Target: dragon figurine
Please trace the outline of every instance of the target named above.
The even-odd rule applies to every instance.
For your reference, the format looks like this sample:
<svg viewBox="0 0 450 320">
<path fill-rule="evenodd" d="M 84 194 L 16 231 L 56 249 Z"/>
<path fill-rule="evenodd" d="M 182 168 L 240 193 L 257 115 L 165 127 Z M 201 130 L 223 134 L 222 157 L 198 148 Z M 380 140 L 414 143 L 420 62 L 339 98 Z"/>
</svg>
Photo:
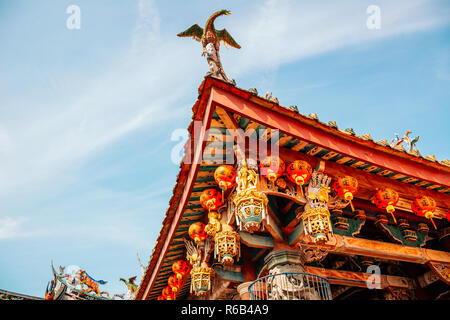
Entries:
<svg viewBox="0 0 450 320">
<path fill-rule="evenodd" d="M 231 46 L 240 49 L 240 45 L 233 39 L 226 29 L 218 30 L 215 29 L 214 24 L 215 19 L 222 15 L 229 15 L 232 13 L 227 10 L 219 10 L 210 16 L 206 23 L 205 27 L 201 28 L 198 24 L 195 24 L 183 32 L 180 33 L 176 36 L 183 37 L 193 37 L 193 39 L 202 43 L 203 49 L 202 56 L 206 55 L 210 69 L 209 73 L 218 78 L 232 83 L 227 77 L 223 69 L 220 59 L 219 53 L 220 45 L 220 41 L 223 41 L 226 47 Z"/>
<path fill-rule="evenodd" d="M 94 279 L 90 276 L 83 270 L 79 270 L 78 272 L 77 270 L 77 278 L 79 279 L 79 283 L 82 287 L 84 286 L 88 287 L 85 290 L 87 293 L 94 292 L 99 296 L 101 296 L 105 293 L 106 293 L 109 298 L 109 294 L 108 292 L 100 292 L 99 288 L 99 284 L 103 285 L 107 283 L 106 281 L 102 280 L 96 280 Z"/>
</svg>

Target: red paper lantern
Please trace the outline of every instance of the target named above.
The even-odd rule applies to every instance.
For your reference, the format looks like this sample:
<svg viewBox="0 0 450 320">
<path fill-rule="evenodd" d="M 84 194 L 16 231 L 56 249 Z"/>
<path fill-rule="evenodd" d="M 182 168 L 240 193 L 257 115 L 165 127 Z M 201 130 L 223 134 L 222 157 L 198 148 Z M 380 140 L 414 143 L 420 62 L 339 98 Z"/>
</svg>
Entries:
<svg viewBox="0 0 450 320">
<path fill-rule="evenodd" d="M 414 213 L 418 216 L 423 216 L 428 219 L 430 219 L 435 229 L 436 229 L 435 223 L 434 222 L 432 218 L 435 217 L 436 205 L 436 203 L 434 199 L 430 197 L 426 196 L 422 196 L 415 199 L 411 204 L 411 208 Z"/>
<path fill-rule="evenodd" d="M 163 296 L 165 300 L 175 300 L 176 296 L 176 295 L 175 291 L 174 293 L 171 287 L 167 286 L 162 291 L 162 298 Z"/>
<path fill-rule="evenodd" d="M 236 183 L 236 169 L 232 166 L 227 165 L 223 165 L 221 166 L 220 166 L 215 170 L 214 177 L 219 186 L 222 190 L 222 200 L 224 197 L 224 191 L 225 191 L 233 187 Z"/>
<path fill-rule="evenodd" d="M 294 183 L 298 186 L 299 186 L 301 192 L 303 195 L 303 192 L 302 185 L 306 183 L 310 178 L 312 174 L 312 169 L 310 165 L 305 161 L 300 160 L 296 160 L 288 165 L 286 171 L 288 179 Z"/>
<path fill-rule="evenodd" d="M 280 158 L 276 156 L 268 156 L 260 162 L 260 171 L 262 176 L 266 177 L 269 181 L 274 182 L 283 174 L 285 170 L 285 166 L 284 161 Z"/>
<path fill-rule="evenodd" d="M 395 223 L 397 223 L 395 217 L 393 213 L 395 210 L 395 206 L 398 202 L 399 198 L 399 196 L 397 192 L 389 188 L 381 188 L 379 189 L 378 189 L 374 196 L 373 201 L 376 206 L 381 209 L 386 209 L 387 212 L 391 214 L 393 218 Z"/>
<path fill-rule="evenodd" d="M 213 210 L 217 210 L 223 203 L 221 194 L 218 190 L 214 189 L 207 189 L 202 192 L 202 193 L 200 197 L 200 200 L 202 207 L 209 211 Z"/>
<path fill-rule="evenodd" d="M 354 194 L 357 192 L 358 188 L 358 180 L 355 178 L 351 176 L 344 176 L 338 178 L 333 185 L 333 187 L 338 196 L 343 198 L 347 201 L 350 201 L 350 206 L 351 204 L 352 211 L 354 211 L 353 204 L 352 206 L 351 200 L 353 200 Z"/>
<path fill-rule="evenodd" d="M 191 224 L 188 231 L 189 236 L 196 242 L 194 243 L 198 243 L 204 240 L 208 237 L 208 233 L 205 230 L 206 225 L 200 222 L 196 222 L 196 223 Z"/>
<path fill-rule="evenodd" d="M 159 296 L 158 296 L 157 300 L 165 300 L 165 298 L 161 295 Z"/>
<path fill-rule="evenodd" d="M 172 289 L 172 291 L 176 293 L 180 290 L 184 283 L 184 282 L 183 278 L 179 278 L 175 275 L 171 275 L 168 280 L 168 284 Z"/>
<path fill-rule="evenodd" d="M 177 260 L 179 261 L 174 262 L 172 266 L 172 271 L 177 275 L 175 276 L 179 279 L 182 279 L 184 276 L 188 274 L 190 270 L 190 266 L 189 265 L 186 261 L 182 260 Z"/>
</svg>

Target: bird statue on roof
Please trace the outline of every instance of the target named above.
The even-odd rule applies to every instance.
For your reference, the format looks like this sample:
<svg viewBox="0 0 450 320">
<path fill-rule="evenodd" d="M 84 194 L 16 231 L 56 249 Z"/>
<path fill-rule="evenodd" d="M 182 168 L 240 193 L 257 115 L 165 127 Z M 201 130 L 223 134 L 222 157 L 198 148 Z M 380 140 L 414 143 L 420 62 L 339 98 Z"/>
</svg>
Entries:
<svg viewBox="0 0 450 320">
<path fill-rule="evenodd" d="M 205 27 L 201 28 L 198 24 L 195 24 L 183 32 L 180 33 L 176 36 L 183 37 L 193 37 L 193 39 L 202 43 L 203 49 L 202 57 L 206 54 L 207 61 L 210 68 L 208 75 L 212 75 L 218 78 L 230 82 L 234 81 L 228 79 L 224 71 L 221 63 L 219 54 L 220 44 L 221 40 L 225 45 L 226 47 L 231 46 L 240 49 L 241 47 L 231 36 L 226 29 L 218 30 L 215 29 L 214 24 L 215 19 L 222 15 L 229 15 L 232 13 L 227 10 L 219 10 L 210 16 L 206 23 Z"/>
<path fill-rule="evenodd" d="M 128 300 L 134 297 L 137 291 L 138 287 L 135 281 L 137 277 L 138 276 L 134 276 L 126 280 L 120 277 L 119 281 L 122 281 L 126 285 L 128 290 L 127 295 L 127 300 Z"/>
<path fill-rule="evenodd" d="M 419 154 L 416 145 L 419 139 L 419 135 L 412 139 L 408 136 L 413 132 L 409 130 L 407 130 L 401 140 L 398 133 L 395 133 L 395 138 L 391 140 L 390 147 L 394 148 L 400 145 L 404 145 L 402 144 L 406 142 L 407 148 L 409 148 L 408 152 L 413 153 Z"/>
</svg>

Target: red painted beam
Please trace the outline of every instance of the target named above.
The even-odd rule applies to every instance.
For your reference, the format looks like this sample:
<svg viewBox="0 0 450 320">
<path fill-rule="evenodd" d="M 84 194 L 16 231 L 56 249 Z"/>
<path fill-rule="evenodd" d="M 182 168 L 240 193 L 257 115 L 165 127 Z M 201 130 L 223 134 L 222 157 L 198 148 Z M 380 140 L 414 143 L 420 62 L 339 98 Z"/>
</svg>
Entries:
<svg viewBox="0 0 450 320">
<path fill-rule="evenodd" d="M 348 271 L 327 269 L 309 266 L 305 266 L 305 272 L 324 277 L 328 279 L 331 284 L 360 287 L 367 288 L 367 280 L 373 275 L 370 273 L 354 272 Z M 380 289 L 386 289 L 387 287 L 412 288 L 412 279 L 397 276 L 385 275 L 380 275 Z"/>
<path fill-rule="evenodd" d="M 336 135 L 319 128 L 319 125 L 313 126 L 310 124 L 284 115 L 271 109 L 247 100 L 217 87 L 213 87 L 211 94 L 214 102 L 225 109 L 273 129 L 278 129 L 284 133 L 305 141 L 342 154 L 377 166 L 385 169 L 395 171 L 408 176 L 442 185 L 450 188 L 450 174 L 446 170 L 423 164 L 409 160 L 391 153 L 384 152 L 373 147 L 342 137 Z"/>
<path fill-rule="evenodd" d="M 207 139 L 206 135 L 211 123 L 212 116 L 214 110 L 211 97 L 210 96 L 204 112 L 203 123 L 198 139 L 195 140 L 196 146 L 193 161 L 186 181 L 185 188 L 183 192 L 174 217 L 171 222 L 168 234 L 164 239 L 160 239 L 160 241 L 164 241 L 156 263 L 153 269 L 149 280 L 146 285 L 144 293 L 141 295 L 141 299 L 145 300 L 148 296 L 154 284 L 165 257 L 171 244 L 177 228 L 182 218 L 184 211 L 189 200 L 200 165 Z"/>
</svg>

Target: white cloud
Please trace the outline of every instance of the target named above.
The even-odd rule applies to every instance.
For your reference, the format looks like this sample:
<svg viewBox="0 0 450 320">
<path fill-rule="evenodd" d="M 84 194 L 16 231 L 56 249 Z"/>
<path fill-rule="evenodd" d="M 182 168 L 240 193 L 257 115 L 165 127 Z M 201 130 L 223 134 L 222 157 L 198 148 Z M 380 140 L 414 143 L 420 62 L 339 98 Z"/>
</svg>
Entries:
<svg viewBox="0 0 450 320">
<path fill-rule="evenodd" d="M 242 52 L 230 55 L 225 62 L 228 72 L 234 75 L 272 68 L 276 68 L 282 64 L 309 57 L 352 45 L 361 44 L 402 34 L 430 29 L 450 22 L 448 9 L 443 9 L 434 2 L 422 0 L 398 1 L 376 1 L 381 11 L 381 30 L 369 30 L 366 25 L 366 21 L 369 15 L 365 12 L 370 3 L 357 1 L 324 1 L 318 2 L 286 0 L 266 0 L 263 5 L 259 6 L 251 13 L 245 12 L 245 18 L 235 22 L 228 29 L 236 40 L 242 45 Z M 230 54 L 225 50 L 223 56 Z"/>
<path fill-rule="evenodd" d="M 183 46 L 189 47 L 189 43 L 178 42 L 176 38 L 170 41 L 161 42 L 159 35 L 159 17 L 157 8 L 152 1 L 139 1 L 138 16 L 136 27 L 132 35 L 129 51 L 118 56 L 107 71 L 91 79 L 70 79 L 75 83 L 81 82 L 85 84 L 77 96 L 63 91 L 56 101 L 42 101 L 26 107 L 33 113 L 33 117 L 23 116 L 12 123 L 0 118 L 0 161 L 0 195 L 8 194 L 25 185 L 38 186 L 39 182 L 56 175 L 72 165 L 76 161 L 87 157 L 107 145 L 138 128 L 151 125 L 161 125 L 175 119 L 184 121 L 189 112 L 176 106 L 176 102 L 198 85 L 189 79 L 195 75 L 194 69 L 203 62 L 174 64 L 174 61 L 181 61 L 185 51 Z M 64 94 L 73 98 L 68 101 Z M 67 87 L 70 92 L 70 83 Z"/>
<path fill-rule="evenodd" d="M 450 80 L 450 55 L 447 50 L 446 52 L 441 52 L 437 55 L 435 63 L 435 72 L 436 76 L 439 80 L 448 81 Z"/>
<path fill-rule="evenodd" d="M 75 161 L 85 158 L 134 130 L 145 126 L 167 123 L 177 117 L 181 121 L 186 121 L 190 108 L 173 109 L 180 99 L 193 92 L 198 85 L 198 74 L 208 71 L 206 63 L 200 56 L 200 45 L 193 41 L 183 41 L 176 37 L 162 38 L 160 30 L 161 21 L 155 1 L 139 0 L 137 9 L 139 13 L 135 27 L 130 39 L 130 47 L 128 52 L 119 53 L 106 72 L 91 79 L 61 79 L 65 89 L 53 101 L 39 101 L 27 107 L 32 116 L 24 115 L 10 122 L 4 117 L 0 119 L 0 196 L 7 194 L 22 186 L 39 186 L 38 182 L 62 172 Z M 240 52 L 233 48 L 221 50 L 225 69 L 230 77 L 235 78 L 248 73 L 277 67 L 290 62 L 337 49 L 405 33 L 426 30 L 449 21 L 446 12 L 422 0 L 398 1 L 378 1 L 381 11 L 381 30 L 370 30 L 366 29 L 367 3 L 330 1 L 317 3 L 288 0 L 268 0 L 261 4 L 252 4 L 255 10 L 235 11 L 232 16 L 219 18 L 242 47 Z M 83 83 L 79 94 L 75 95 L 70 92 L 71 83 Z M 2 110 L 13 110 L 15 101 L 10 101 L 10 107 Z"/>
<path fill-rule="evenodd" d="M 8 239 L 20 237 L 28 236 L 29 234 L 23 232 L 21 228 L 22 224 L 28 220 L 24 218 L 18 218 L 14 219 L 10 217 L 0 217 L 0 240 L 3 239 Z"/>
</svg>

